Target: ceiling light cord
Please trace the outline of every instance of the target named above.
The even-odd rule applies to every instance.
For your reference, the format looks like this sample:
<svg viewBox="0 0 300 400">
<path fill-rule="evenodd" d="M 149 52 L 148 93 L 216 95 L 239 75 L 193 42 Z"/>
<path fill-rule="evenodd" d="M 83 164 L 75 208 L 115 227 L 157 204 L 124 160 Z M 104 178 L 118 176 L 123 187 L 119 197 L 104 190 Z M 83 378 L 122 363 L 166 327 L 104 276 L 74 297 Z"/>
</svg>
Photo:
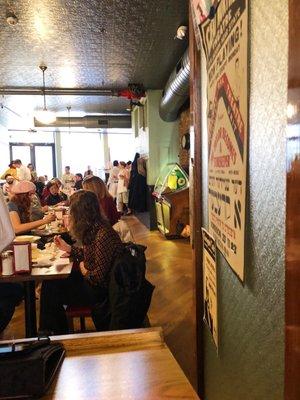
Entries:
<svg viewBox="0 0 300 400">
<path fill-rule="evenodd" d="M 35 119 L 36 119 L 40 122 L 46 125 L 54 123 L 56 119 L 55 113 L 47 110 L 46 99 L 46 95 L 45 76 L 45 72 L 47 68 L 48 67 L 44 65 L 40 65 L 39 68 L 42 72 L 43 78 L 43 86 L 42 90 L 44 105 L 43 110 L 39 111 L 35 114 Z"/>
<path fill-rule="evenodd" d="M 70 114 L 71 106 L 67 106 L 68 114 L 68 123 L 69 135 L 71 133 L 70 126 Z"/>
<path fill-rule="evenodd" d="M 46 101 L 45 86 L 45 72 L 43 69 L 43 88 L 44 104 L 44 110 L 47 110 L 46 105 Z"/>
<path fill-rule="evenodd" d="M 45 85 L 45 70 L 46 72 L 47 67 L 43 65 L 41 65 L 40 68 L 42 70 L 43 80 L 43 87 L 42 91 L 44 99 L 44 110 L 47 110 L 46 104 L 46 100 Z"/>
</svg>

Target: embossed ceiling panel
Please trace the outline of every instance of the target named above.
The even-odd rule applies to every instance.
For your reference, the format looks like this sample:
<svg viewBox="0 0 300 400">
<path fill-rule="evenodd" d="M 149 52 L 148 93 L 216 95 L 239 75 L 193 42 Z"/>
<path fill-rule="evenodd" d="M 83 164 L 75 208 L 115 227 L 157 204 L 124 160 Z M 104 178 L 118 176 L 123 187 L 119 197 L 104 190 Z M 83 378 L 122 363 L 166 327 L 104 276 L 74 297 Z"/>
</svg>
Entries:
<svg viewBox="0 0 300 400">
<path fill-rule="evenodd" d="M 38 67 L 43 61 L 48 67 L 46 74 L 46 87 L 81 87 L 124 88 L 131 82 L 142 82 L 147 89 L 157 89 L 163 87 L 172 69 L 184 51 L 187 43 L 173 39 L 178 25 L 187 22 L 188 0 L 83 0 L 79 1 L 69 0 L 24 0 L 8 1 L 0 0 L 0 40 L 1 52 L 0 75 L 0 86 L 41 87 L 42 75 Z M 72 108 L 85 112 L 95 112 L 98 108 L 105 107 L 107 112 L 124 112 L 124 101 L 116 98 L 105 98 L 96 97 L 72 99 Z M 10 6 L 20 21 L 16 26 L 9 26 L 6 22 L 6 13 Z M 53 104 L 54 109 L 69 105 L 70 98 L 49 100 L 49 107 Z M 10 106 L 15 101 L 9 100 Z"/>
</svg>

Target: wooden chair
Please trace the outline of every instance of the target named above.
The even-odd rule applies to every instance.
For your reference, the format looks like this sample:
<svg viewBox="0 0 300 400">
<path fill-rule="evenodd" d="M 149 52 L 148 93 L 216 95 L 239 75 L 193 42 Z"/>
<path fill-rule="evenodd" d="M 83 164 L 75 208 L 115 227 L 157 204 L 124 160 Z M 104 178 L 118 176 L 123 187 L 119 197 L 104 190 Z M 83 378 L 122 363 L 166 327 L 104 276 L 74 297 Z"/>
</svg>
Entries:
<svg viewBox="0 0 300 400">
<path fill-rule="evenodd" d="M 92 311 L 90 307 L 86 306 L 67 306 L 66 311 L 67 320 L 70 333 L 74 333 L 74 318 L 79 318 L 80 320 L 80 332 L 86 332 L 86 329 L 85 318 L 93 316 L 92 315 Z"/>
</svg>

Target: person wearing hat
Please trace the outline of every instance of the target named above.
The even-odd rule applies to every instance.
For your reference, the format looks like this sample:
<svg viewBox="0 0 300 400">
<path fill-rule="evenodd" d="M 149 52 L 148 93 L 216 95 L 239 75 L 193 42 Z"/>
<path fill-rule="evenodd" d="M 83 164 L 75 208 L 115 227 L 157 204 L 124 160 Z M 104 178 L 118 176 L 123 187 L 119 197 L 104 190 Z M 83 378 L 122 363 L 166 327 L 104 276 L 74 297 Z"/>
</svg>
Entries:
<svg viewBox="0 0 300 400">
<path fill-rule="evenodd" d="M 8 207 L 10 217 L 15 233 L 18 234 L 24 233 L 43 225 L 47 224 L 55 220 L 56 218 L 54 214 L 50 214 L 41 219 L 32 222 L 31 215 L 31 198 L 35 193 L 36 187 L 32 182 L 24 180 L 19 182 L 13 187 L 12 192 L 12 196 L 10 200 L 7 205 Z"/>
</svg>

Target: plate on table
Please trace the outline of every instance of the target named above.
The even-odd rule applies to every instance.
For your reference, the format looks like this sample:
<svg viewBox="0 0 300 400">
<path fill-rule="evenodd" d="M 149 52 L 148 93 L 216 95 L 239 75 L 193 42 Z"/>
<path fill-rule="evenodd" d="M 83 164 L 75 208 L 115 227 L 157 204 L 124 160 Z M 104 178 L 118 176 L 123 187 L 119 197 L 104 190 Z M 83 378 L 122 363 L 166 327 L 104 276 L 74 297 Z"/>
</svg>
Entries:
<svg viewBox="0 0 300 400">
<path fill-rule="evenodd" d="M 34 243 L 41 239 L 41 237 L 40 236 L 28 235 L 19 235 L 21 236 L 16 236 L 13 242 L 27 242 Z"/>
<path fill-rule="evenodd" d="M 60 227 L 55 228 L 51 228 L 51 226 L 49 229 L 39 230 L 34 230 L 33 232 L 38 234 L 39 235 L 43 237 L 52 236 L 60 234 L 67 232 L 67 229 L 63 227 L 59 228 Z"/>
<path fill-rule="evenodd" d="M 41 268 L 50 267 L 52 266 L 52 262 L 50 260 L 44 259 L 38 259 L 34 261 L 33 260 L 33 264 L 32 267 L 35 268 Z"/>
<path fill-rule="evenodd" d="M 45 229 L 41 230 L 35 230 L 31 232 L 36 233 L 39 235 L 43 237 L 45 236 L 49 236 L 53 235 L 52 231 L 48 229 Z"/>
</svg>

